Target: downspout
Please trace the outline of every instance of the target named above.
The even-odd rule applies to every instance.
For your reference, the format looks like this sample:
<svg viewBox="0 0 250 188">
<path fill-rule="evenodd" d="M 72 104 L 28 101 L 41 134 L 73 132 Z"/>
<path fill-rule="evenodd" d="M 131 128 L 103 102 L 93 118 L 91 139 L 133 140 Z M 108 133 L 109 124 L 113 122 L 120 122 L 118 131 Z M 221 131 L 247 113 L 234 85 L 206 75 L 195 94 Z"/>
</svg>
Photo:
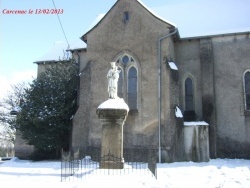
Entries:
<svg viewBox="0 0 250 188">
<path fill-rule="evenodd" d="M 178 29 L 176 27 L 175 30 L 173 32 L 166 35 L 160 38 L 159 37 L 158 44 L 158 143 L 158 151 L 159 159 L 159 163 L 161 163 L 161 110 L 162 112 L 161 107 L 161 58 L 162 60 L 161 53 L 161 42 L 162 40 L 167 38 L 177 33 Z"/>
</svg>

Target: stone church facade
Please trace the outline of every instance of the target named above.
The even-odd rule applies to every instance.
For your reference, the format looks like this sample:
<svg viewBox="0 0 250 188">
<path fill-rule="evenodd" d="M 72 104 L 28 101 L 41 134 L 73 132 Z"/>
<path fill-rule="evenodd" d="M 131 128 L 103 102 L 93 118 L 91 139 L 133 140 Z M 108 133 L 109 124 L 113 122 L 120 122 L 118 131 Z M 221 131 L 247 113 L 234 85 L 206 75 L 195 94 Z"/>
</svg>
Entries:
<svg viewBox="0 0 250 188">
<path fill-rule="evenodd" d="M 160 149 L 162 161 L 170 162 L 186 160 L 185 147 L 184 122 L 207 122 L 209 132 L 209 148 L 210 158 L 250 158 L 250 49 L 250 32 L 187 38 L 180 38 L 177 28 L 173 25 L 163 20 L 158 17 L 137 0 L 118 0 L 102 19 L 90 30 L 80 38 L 87 44 L 87 48 L 71 49 L 72 54 L 79 65 L 80 82 L 78 94 L 78 109 L 73 119 L 72 139 L 71 143 L 72 147 L 84 149 L 90 146 L 101 147 L 101 124 L 96 113 L 97 107 L 108 98 L 107 85 L 108 81 L 106 77 L 110 66 L 110 62 L 114 61 L 121 71 L 120 74 L 118 95 L 124 99 L 130 109 L 124 128 L 124 147 L 136 147 Z M 182 110 L 183 118 L 176 115 L 178 109 Z"/>
<path fill-rule="evenodd" d="M 183 39 L 179 37 L 178 30 L 172 25 L 159 18 L 151 12 L 138 1 L 134 0 L 119 0 L 96 26 L 82 36 L 82 40 L 87 43 L 87 48 L 72 50 L 73 55 L 80 65 L 80 71 L 79 108 L 73 119 L 72 146 L 82 148 L 90 146 L 100 146 L 101 136 L 101 126 L 96 113 L 97 106 L 107 99 L 107 82 L 106 75 L 110 66 L 109 62 L 114 61 L 121 71 L 120 76 L 118 93 L 129 105 L 130 111 L 124 127 L 124 145 L 128 147 L 139 146 L 149 148 L 161 148 L 163 161 L 174 161 L 185 160 L 184 145 L 183 121 L 206 121 L 209 125 L 209 149 L 211 158 L 222 157 L 231 157 L 250 158 L 250 106 L 249 102 L 250 46 L 249 33 L 240 33 L 198 37 Z M 175 116 L 176 107 L 179 107 L 184 115 L 184 119 Z M 170 63 L 174 63 L 178 70 L 171 68 Z"/>
</svg>

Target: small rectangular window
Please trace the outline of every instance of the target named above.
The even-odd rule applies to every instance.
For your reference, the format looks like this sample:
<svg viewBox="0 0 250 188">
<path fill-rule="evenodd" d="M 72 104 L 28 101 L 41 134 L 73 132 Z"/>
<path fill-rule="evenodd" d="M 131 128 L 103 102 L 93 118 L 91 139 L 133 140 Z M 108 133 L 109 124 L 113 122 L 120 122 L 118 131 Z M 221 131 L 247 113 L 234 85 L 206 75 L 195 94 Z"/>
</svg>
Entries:
<svg viewBox="0 0 250 188">
<path fill-rule="evenodd" d="M 124 11 L 123 19 L 124 23 L 127 23 L 129 20 L 129 12 L 127 10 L 125 13 Z"/>
</svg>

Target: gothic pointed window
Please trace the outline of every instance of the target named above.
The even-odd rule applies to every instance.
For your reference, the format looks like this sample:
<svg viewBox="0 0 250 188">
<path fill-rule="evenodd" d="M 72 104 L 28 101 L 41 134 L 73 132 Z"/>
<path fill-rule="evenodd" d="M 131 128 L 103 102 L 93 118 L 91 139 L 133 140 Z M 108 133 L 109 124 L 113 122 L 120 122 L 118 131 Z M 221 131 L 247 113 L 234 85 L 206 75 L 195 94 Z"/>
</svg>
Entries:
<svg viewBox="0 0 250 188">
<path fill-rule="evenodd" d="M 135 67 L 131 67 L 128 72 L 128 87 L 127 91 L 128 99 L 128 105 L 130 109 L 137 109 L 137 71 Z"/>
<path fill-rule="evenodd" d="M 185 106 L 184 117 L 184 121 L 195 121 L 196 119 L 196 117 L 194 105 L 194 95 L 193 80 L 189 77 L 185 79 L 185 93 L 184 98 Z"/>
<path fill-rule="evenodd" d="M 185 110 L 188 111 L 193 111 L 194 109 L 193 94 L 193 86 L 192 79 L 188 77 L 185 81 Z"/>
<path fill-rule="evenodd" d="M 123 53 L 114 61 L 116 61 L 118 68 L 119 66 L 118 70 L 120 70 L 118 84 L 118 97 L 123 98 L 124 100 L 128 105 L 130 109 L 130 114 L 137 114 L 140 106 L 140 102 L 138 105 L 140 94 L 138 91 L 138 84 L 140 84 L 138 80 L 138 79 L 140 72 L 140 66 L 137 60 L 132 56 L 128 53 Z"/>
<path fill-rule="evenodd" d="M 245 110 L 248 110 L 246 111 L 250 110 L 250 71 L 247 71 L 244 75 L 244 90 L 245 94 L 244 92 L 245 96 Z"/>
<path fill-rule="evenodd" d="M 120 71 L 119 75 L 118 84 L 118 97 L 123 98 L 123 81 L 124 83 L 123 75 L 123 71 L 119 66 L 118 70 Z"/>
</svg>

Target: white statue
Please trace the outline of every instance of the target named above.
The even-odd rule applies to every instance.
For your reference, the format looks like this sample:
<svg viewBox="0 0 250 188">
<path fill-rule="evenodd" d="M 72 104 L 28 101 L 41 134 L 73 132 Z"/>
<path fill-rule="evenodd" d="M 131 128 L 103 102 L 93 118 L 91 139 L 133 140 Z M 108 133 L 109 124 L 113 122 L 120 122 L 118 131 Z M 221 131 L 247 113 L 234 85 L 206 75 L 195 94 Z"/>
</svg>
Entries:
<svg viewBox="0 0 250 188">
<path fill-rule="evenodd" d="M 108 88 L 109 98 L 113 99 L 117 98 L 118 82 L 120 70 L 119 71 L 117 65 L 116 67 L 116 62 L 111 62 L 111 66 L 110 70 L 109 70 L 107 75 L 108 81 Z"/>
</svg>

